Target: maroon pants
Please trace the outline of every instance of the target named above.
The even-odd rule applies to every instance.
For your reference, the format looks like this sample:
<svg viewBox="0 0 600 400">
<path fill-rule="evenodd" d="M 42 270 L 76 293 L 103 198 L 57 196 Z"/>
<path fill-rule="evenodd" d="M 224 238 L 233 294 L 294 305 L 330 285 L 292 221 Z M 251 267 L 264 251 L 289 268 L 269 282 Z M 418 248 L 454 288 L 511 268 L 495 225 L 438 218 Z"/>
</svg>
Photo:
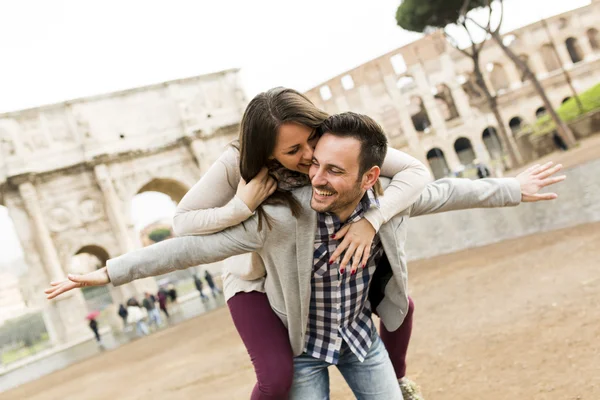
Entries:
<svg viewBox="0 0 600 400">
<path fill-rule="evenodd" d="M 265 294 L 258 292 L 240 292 L 231 298 L 227 303 L 236 328 L 246 347 L 255 370 L 257 381 L 251 396 L 251 400 L 286 400 L 291 387 L 293 378 L 293 355 L 287 330 L 281 321 L 272 310 Z M 404 377 L 406 369 L 406 355 L 412 329 L 412 320 L 414 305 L 409 297 L 409 309 L 403 323 L 398 330 L 389 333 L 381 323 L 380 330 L 380 335 L 390 356 L 398 378 Z"/>
</svg>

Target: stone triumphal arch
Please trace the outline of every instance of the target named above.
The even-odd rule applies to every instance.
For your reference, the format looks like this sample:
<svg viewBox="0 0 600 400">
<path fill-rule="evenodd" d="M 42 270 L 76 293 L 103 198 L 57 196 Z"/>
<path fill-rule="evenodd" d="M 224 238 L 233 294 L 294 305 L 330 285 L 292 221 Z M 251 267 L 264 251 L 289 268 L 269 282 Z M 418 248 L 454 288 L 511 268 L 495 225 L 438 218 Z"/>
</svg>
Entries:
<svg viewBox="0 0 600 400">
<path fill-rule="evenodd" d="M 131 200 L 136 194 L 146 191 L 157 191 L 169 195 L 176 203 L 218 156 L 226 144 L 237 135 L 238 127 L 246 101 L 239 82 L 238 70 L 229 70 L 216 73 L 0 115 L 0 204 L 7 207 L 21 243 L 29 270 L 32 297 L 27 302 L 42 310 L 50 338 L 56 343 L 66 343 L 89 331 L 83 318 L 88 310 L 81 291 L 75 291 L 50 302 L 45 299 L 43 290 L 51 280 L 65 279 L 73 255 L 85 253 L 104 261 L 141 246 L 131 220 Z M 111 289 L 111 295 L 116 302 L 156 287 L 153 278 Z"/>
</svg>

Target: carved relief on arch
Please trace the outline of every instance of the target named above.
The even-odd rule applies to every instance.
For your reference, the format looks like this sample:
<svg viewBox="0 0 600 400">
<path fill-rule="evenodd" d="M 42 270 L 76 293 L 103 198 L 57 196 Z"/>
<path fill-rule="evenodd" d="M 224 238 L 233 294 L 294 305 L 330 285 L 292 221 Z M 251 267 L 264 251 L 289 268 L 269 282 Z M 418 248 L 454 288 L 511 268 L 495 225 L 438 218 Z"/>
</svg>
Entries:
<svg viewBox="0 0 600 400">
<path fill-rule="evenodd" d="M 0 158 L 5 158 L 3 157 L 15 155 L 15 147 L 13 142 L 10 138 L 10 136 L 7 130 L 1 127 L 0 128 Z"/>
<path fill-rule="evenodd" d="M 92 222 L 102 218 L 104 214 L 104 210 L 102 205 L 98 200 L 87 198 L 82 200 L 79 204 L 78 209 L 80 217 L 83 222 Z"/>
<path fill-rule="evenodd" d="M 72 227 L 73 216 L 68 210 L 62 207 L 53 208 L 48 214 L 47 222 L 49 229 L 53 232 L 62 232 Z"/>
</svg>

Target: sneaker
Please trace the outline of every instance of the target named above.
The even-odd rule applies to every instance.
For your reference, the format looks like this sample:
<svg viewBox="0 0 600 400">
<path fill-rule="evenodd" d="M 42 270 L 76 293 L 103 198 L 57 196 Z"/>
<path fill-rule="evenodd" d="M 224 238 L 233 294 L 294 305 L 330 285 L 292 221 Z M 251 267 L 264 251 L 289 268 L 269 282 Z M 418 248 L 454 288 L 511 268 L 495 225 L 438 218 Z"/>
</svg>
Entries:
<svg viewBox="0 0 600 400">
<path fill-rule="evenodd" d="M 398 381 L 404 400 L 424 400 L 419 388 L 417 384 L 409 379 L 404 377 L 398 380 Z"/>
</svg>

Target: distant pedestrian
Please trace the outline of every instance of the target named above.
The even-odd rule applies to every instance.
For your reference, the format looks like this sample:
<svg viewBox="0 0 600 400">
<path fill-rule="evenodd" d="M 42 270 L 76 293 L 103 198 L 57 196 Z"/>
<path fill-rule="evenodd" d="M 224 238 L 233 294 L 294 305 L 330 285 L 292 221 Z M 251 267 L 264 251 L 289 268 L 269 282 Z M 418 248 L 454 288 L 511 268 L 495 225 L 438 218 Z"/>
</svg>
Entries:
<svg viewBox="0 0 600 400">
<path fill-rule="evenodd" d="M 155 297 L 146 291 L 142 304 L 147 311 L 148 315 L 150 324 L 154 325 L 158 328 L 162 323 L 159 311 L 155 305 Z"/>
<path fill-rule="evenodd" d="M 164 312 L 168 320 L 169 317 L 170 318 L 167 308 L 167 293 L 165 289 L 161 287 L 158 292 L 157 295 L 158 300 L 160 309 Z"/>
<path fill-rule="evenodd" d="M 563 151 L 567 151 L 568 149 L 568 147 L 561 136 L 555 131 L 554 130 L 553 136 L 552 136 L 554 144 L 561 150 Z"/>
<path fill-rule="evenodd" d="M 213 277 L 208 270 L 205 270 L 205 274 L 204 277 L 207 283 L 210 288 L 214 298 L 216 295 L 221 293 L 221 290 L 215 285 Z"/>
<path fill-rule="evenodd" d="M 177 292 L 174 286 L 175 285 L 169 284 L 168 289 L 168 293 L 167 291 L 170 301 L 173 303 L 177 302 Z"/>
<path fill-rule="evenodd" d="M 90 328 L 93 332 L 96 338 L 96 341 L 100 344 L 101 344 L 101 340 L 98 328 L 98 324 L 96 320 L 94 319 L 90 319 L 89 326 Z"/>
<path fill-rule="evenodd" d="M 127 310 L 123 304 L 120 304 L 119 307 L 118 311 L 118 315 L 122 318 L 124 327 L 128 326 L 127 325 L 127 320 L 128 314 Z"/>
<path fill-rule="evenodd" d="M 203 292 L 203 284 L 200 278 L 196 275 L 194 275 L 194 283 L 197 290 L 199 291 L 201 299 L 204 301 L 207 297 Z"/>
<path fill-rule="evenodd" d="M 475 166 L 477 170 L 477 175 L 479 179 L 487 178 L 491 176 L 491 172 L 490 171 L 486 165 L 475 160 Z"/>
<path fill-rule="evenodd" d="M 144 336 L 149 334 L 149 330 L 147 325 L 145 321 L 146 313 L 144 312 L 145 308 L 143 308 L 138 305 L 133 305 L 133 302 L 128 301 L 128 305 L 127 309 L 128 315 L 128 321 L 136 325 L 136 331 L 139 336 Z"/>
</svg>

